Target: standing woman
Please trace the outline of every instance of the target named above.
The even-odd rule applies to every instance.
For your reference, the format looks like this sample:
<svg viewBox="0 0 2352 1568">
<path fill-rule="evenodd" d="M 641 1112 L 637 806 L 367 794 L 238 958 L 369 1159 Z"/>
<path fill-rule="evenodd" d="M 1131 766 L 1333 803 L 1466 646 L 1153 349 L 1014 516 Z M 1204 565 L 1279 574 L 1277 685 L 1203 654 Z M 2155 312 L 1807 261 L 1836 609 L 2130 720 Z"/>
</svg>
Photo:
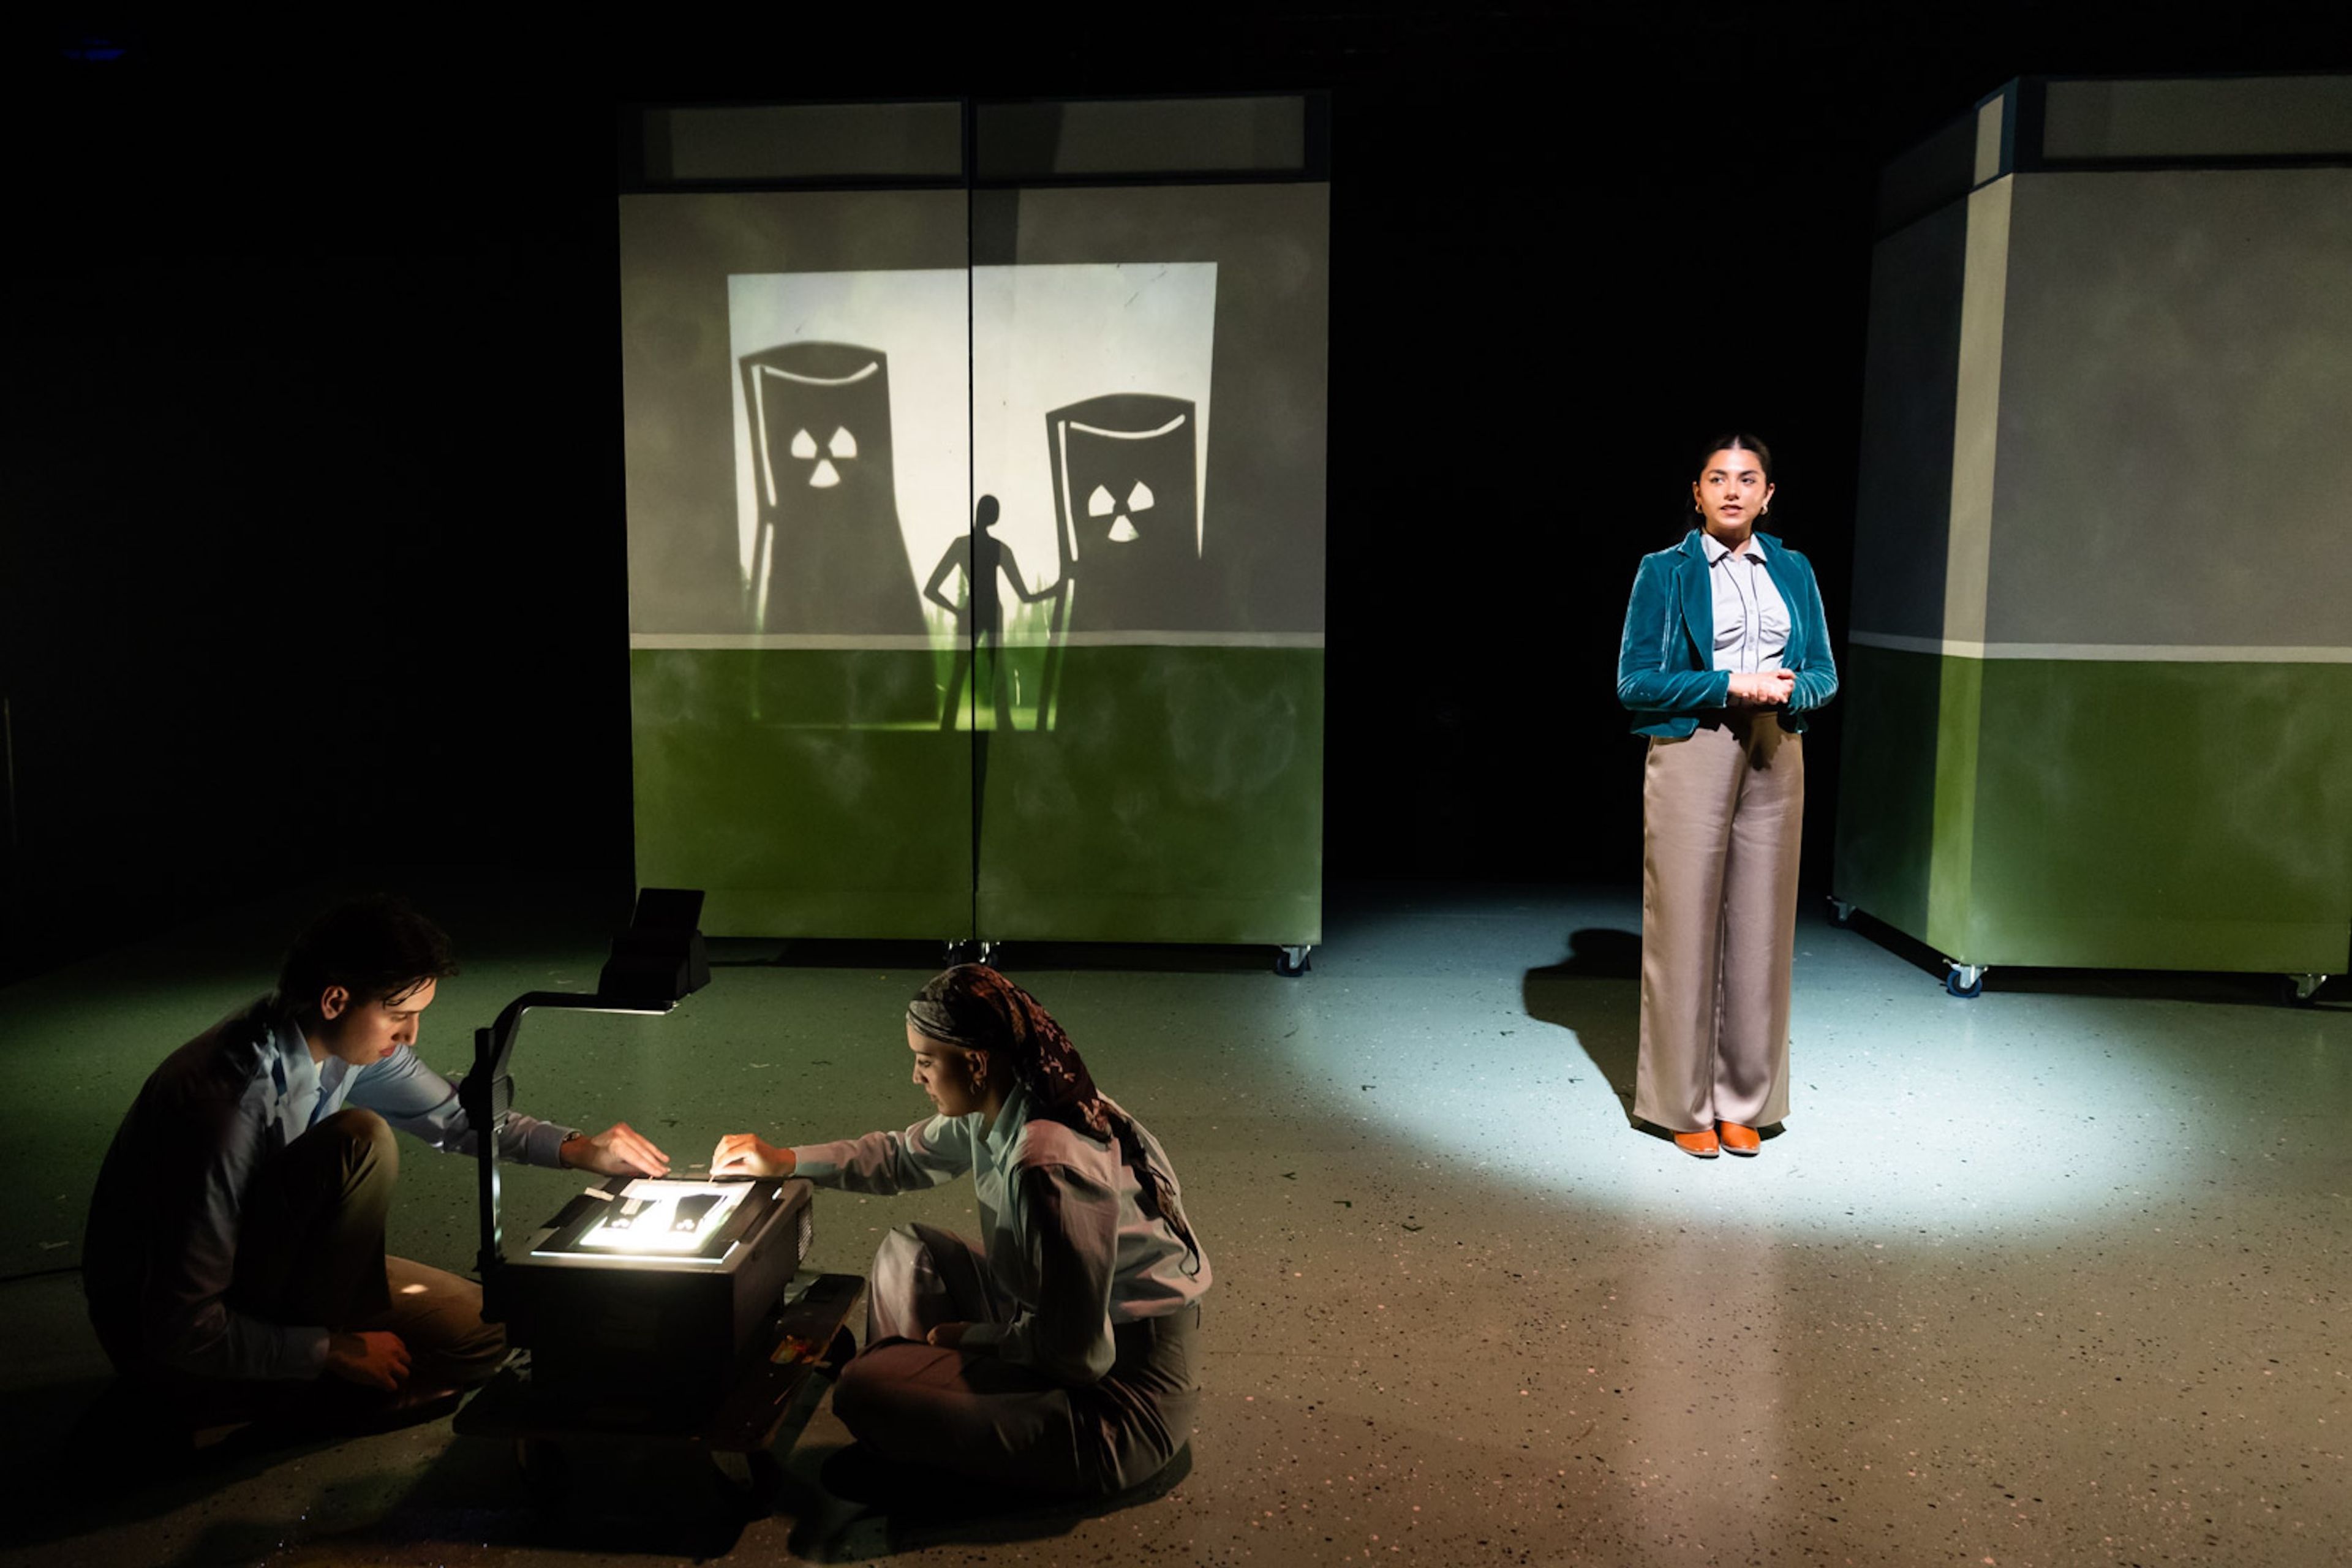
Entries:
<svg viewBox="0 0 2352 1568">
<path fill-rule="evenodd" d="M 844 1369 L 834 1395 L 835 1413 L 855 1436 L 887 1459 L 932 1467 L 1028 1491 L 1098 1497 L 1133 1487 L 1161 1469 L 1188 1441 L 1198 1400 L 1197 1301 L 1212 1281 L 1165 1151 L 1146 1128 L 1098 1089 L 1062 1028 L 1028 992 L 985 965 L 959 965 L 931 979 L 909 1003 L 905 1026 L 914 1079 L 937 1113 L 906 1129 L 828 1143 L 778 1149 L 748 1133 L 724 1137 L 712 1156 L 712 1175 L 795 1175 L 852 1191 L 893 1194 L 971 1175 L 983 1234 L 979 1243 L 920 1223 L 892 1230 L 877 1253 L 869 1283 L 867 1344 Z"/>
<path fill-rule="evenodd" d="M 1769 452 L 1754 436 L 1728 435 L 1708 444 L 1692 490 L 1699 525 L 1675 547 L 1643 557 L 1636 575 L 1622 639 L 1617 690 L 1637 733 L 1649 737 L 1644 778 L 1643 937 L 1635 1116 L 1671 1132 L 1677 1147 L 1697 1157 L 1759 1152 L 1759 1131 L 1786 1117 L 1790 974 L 1803 796 L 1802 736 L 1808 713 L 1832 700 L 1838 683 L 1820 595 L 1810 563 L 1757 528 L 1774 495 Z"/>
</svg>

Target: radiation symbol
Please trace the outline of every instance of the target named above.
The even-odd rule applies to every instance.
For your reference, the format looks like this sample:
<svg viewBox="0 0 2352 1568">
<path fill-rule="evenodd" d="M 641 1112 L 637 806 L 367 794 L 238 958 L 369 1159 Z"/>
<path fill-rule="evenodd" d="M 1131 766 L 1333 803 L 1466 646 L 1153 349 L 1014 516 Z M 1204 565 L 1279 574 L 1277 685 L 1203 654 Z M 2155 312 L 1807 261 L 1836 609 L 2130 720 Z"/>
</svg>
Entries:
<svg viewBox="0 0 2352 1568">
<path fill-rule="evenodd" d="M 831 489 L 841 483 L 842 477 L 835 461 L 857 458 L 858 450 L 855 437 L 844 426 L 838 426 L 829 439 L 822 454 L 810 431 L 804 427 L 798 430 L 790 445 L 791 455 L 797 459 L 815 461 L 807 482 L 812 488 Z"/>
<path fill-rule="evenodd" d="M 1106 486 L 1097 485 L 1088 497 L 1088 515 L 1093 518 L 1117 514 L 1108 537 L 1113 542 L 1130 542 L 1140 537 L 1129 515 L 1150 509 L 1154 504 L 1154 497 L 1147 484 L 1138 479 L 1122 507 Z"/>
</svg>

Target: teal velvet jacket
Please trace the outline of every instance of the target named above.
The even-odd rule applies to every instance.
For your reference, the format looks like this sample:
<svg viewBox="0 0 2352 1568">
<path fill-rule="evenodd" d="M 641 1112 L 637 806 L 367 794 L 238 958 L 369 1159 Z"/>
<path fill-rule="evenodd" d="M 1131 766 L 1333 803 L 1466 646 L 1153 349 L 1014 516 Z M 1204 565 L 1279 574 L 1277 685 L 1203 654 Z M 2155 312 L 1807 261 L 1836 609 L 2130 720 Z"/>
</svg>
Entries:
<svg viewBox="0 0 2352 1568">
<path fill-rule="evenodd" d="M 1709 566 L 1698 529 L 1694 529 L 1678 546 L 1644 556 L 1636 574 L 1621 642 L 1617 695 L 1632 714 L 1634 733 L 1679 739 L 1693 734 L 1701 713 L 1727 708 L 1730 672 L 1713 669 L 1715 613 Z M 1789 608 L 1791 626 L 1780 661 L 1796 678 L 1789 704 L 1776 715 L 1783 728 L 1801 733 L 1808 712 L 1824 706 L 1835 696 L 1838 680 L 1820 594 L 1810 563 L 1769 534 L 1757 532 L 1751 547 L 1762 550 L 1766 569 Z"/>
</svg>

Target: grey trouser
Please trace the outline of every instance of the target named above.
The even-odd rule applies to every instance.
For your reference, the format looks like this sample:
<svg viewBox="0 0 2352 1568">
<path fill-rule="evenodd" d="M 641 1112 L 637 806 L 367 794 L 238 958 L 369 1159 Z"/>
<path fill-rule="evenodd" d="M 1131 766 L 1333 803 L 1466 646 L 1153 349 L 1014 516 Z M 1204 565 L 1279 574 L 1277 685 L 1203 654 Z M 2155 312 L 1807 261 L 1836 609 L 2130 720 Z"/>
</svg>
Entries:
<svg viewBox="0 0 2352 1568">
<path fill-rule="evenodd" d="M 1635 1116 L 1673 1131 L 1701 1131 L 1722 1121 L 1755 1127 L 1775 1124 L 1786 1117 L 1791 960 L 1803 798 L 1802 738 L 1783 729 L 1769 711 L 1735 711 L 1706 720 L 1685 740 L 1652 739 L 1645 762 L 1643 952 Z"/>
<path fill-rule="evenodd" d="M 347 1108 L 323 1120 L 259 1168 L 242 1206 L 230 1305 L 238 1310 L 277 1323 L 323 1326 L 333 1331 L 384 1331 L 399 1335 L 411 1355 L 410 1388 L 426 1390 L 466 1386 L 487 1380 L 505 1357 L 504 1330 L 482 1321 L 480 1286 L 443 1270 L 384 1254 L 384 1228 L 399 1166 L 395 1134 L 372 1111 Z M 140 1339 L 137 1302 L 92 1302 L 92 1317 L 104 1348 L 124 1375 L 155 1384 L 195 1420 L 242 1418 L 283 1405 L 290 1385 L 192 1376 L 156 1363 Z"/>
<path fill-rule="evenodd" d="M 1070 1495 L 1106 1495 L 1135 1486 L 1159 1471 L 1189 1440 L 1199 1395 L 1195 1340 L 1200 1309 L 1192 1304 L 1169 1316 L 1114 1325 L 1115 1363 L 1100 1383 L 1072 1388 L 987 1351 L 971 1352 L 923 1343 L 928 1329 L 945 1322 L 1005 1322 L 1013 1310 L 971 1242 L 937 1227 L 917 1225 L 893 1229 L 877 1251 L 869 1280 L 867 1348 L 845 1366 L 834 1395 L 835 1413 L 858 1439 L 889 1459 L 930 1466 L 1024 1489 Z"/>
</svg>

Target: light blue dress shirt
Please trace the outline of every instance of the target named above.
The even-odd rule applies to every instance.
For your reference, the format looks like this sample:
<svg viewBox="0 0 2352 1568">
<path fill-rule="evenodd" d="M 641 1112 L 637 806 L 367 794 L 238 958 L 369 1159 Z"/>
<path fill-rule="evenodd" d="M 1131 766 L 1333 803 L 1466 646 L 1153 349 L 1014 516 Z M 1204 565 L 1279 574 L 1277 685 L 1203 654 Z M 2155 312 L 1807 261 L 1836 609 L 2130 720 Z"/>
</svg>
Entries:
<svg viewBox="0 0 2352 1568">
<path fill-rule="evenodd" d="M 900 1131 L 876 1131 L 854 1140 L 794 1147 L 795 1173 L 820 1184 L 879 1194 L 934 1186 L 969 1171 L 972 1177 L 989 1272 L 1015 1307 L 1008 1322 L 971 1324 L 961 1342 L 1072 1384 L 1099 1381 L 1115 1362 L 1113 1325 L 1170 1313 L 1202 1296 L 1213 1281 L 1206 1258 L 1196 1258 L 1163 1218 L 1144 1213 L 1136 1173 L 1125 1163 L 1117 1144 L 1030 1115 L 1027 1092 L 1015 1085 L 992 1126 L 983 1114 L 937 1116 Z M 1155 1137 L 1137 1125 L 1148 1158 L 1173 1181 L 1172 1166 Z"/>
<path fill-rule="evenodd" d="M 329 1330 L 324 1325 L 282 1325 L 243 1313 L 228 1304 L 245 1198 L 263 1164 L 318 1123 L 348 1105 L 373 1111 L 393 1127 L 443 1151 L 471 1154 L 479 1142 L 454 1084 L 404 1045 L 388 1058 L 355 1069 L 335 1057 L 314 1063 L 301 1032 L 274 998 L 266 997 L 174 1052 L 151 1076 L 115 1137 L 93 1197 L 84 1249 L 84 1282 L 96 1307 L 103 1291 L 136 1295 L 141 1334 L 148 1352 L 164 1364 L 198 1375 L 244 1379 L 305 1378 L 324 1369 Z M 502 1156 L 554 1167 L 572 1129 L 511 1111 L 499 1130 Z"/>
</svg>

